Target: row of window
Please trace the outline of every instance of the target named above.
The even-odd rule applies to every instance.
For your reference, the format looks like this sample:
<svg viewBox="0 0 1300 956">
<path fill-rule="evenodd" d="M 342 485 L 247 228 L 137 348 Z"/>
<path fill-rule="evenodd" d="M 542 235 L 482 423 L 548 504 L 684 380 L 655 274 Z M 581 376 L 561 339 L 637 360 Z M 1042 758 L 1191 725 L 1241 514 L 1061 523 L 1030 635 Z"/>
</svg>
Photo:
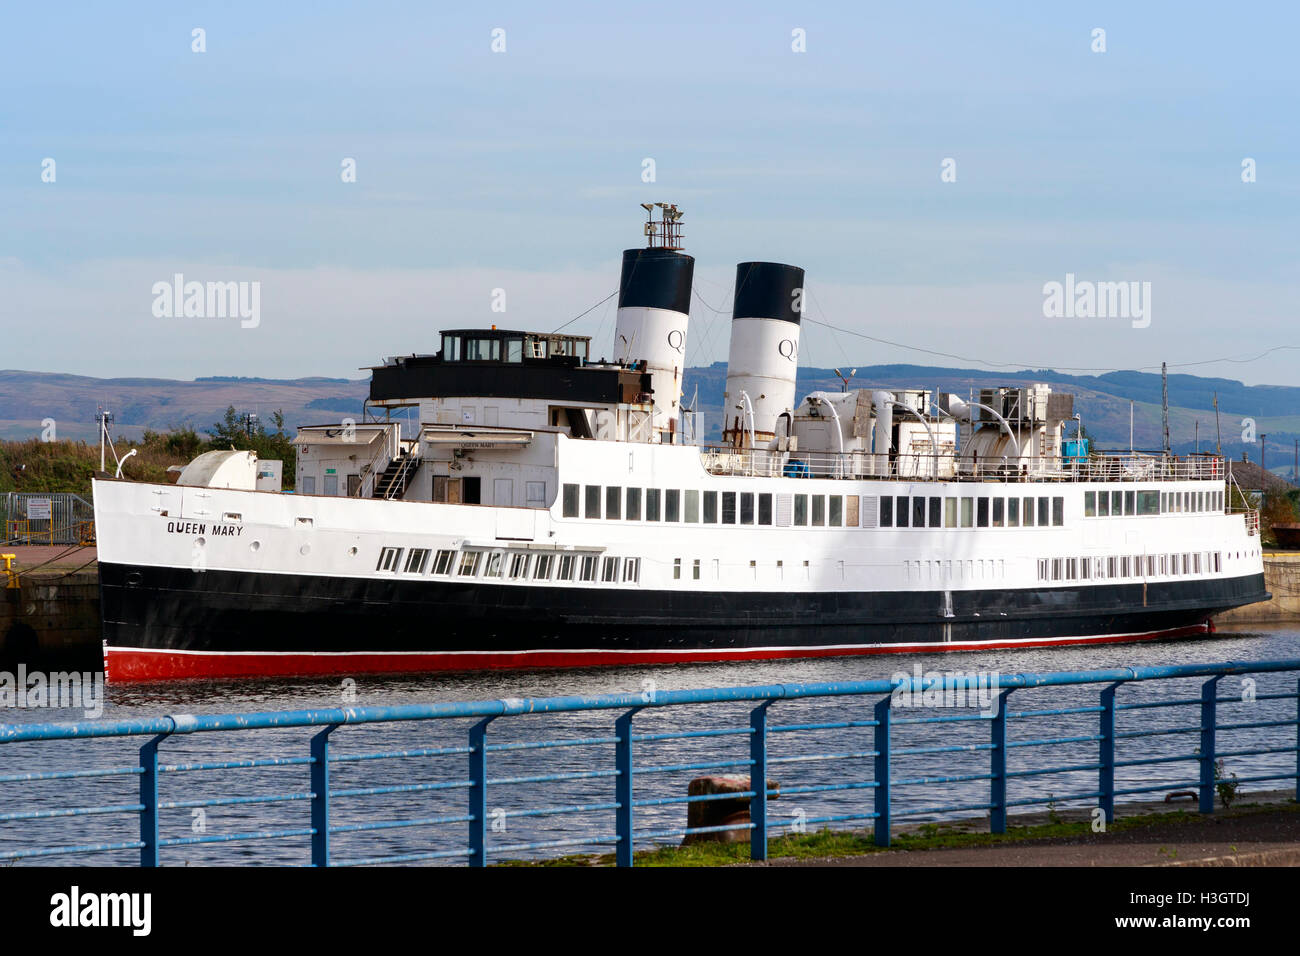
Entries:
<svg viewBox="0 0 1300 956">
<path fill-rule="evenodd" d="M 1224 503 L 1224 491 L 1188 491 L 1170 492 L 1148 491 L 1089 491 L 1084 494 L 1084 517 L 1109 516 L 1150 515 L 1180 513 L 1222 512 Z"/>
<path fill-rule="evenodd" d="M 382 548 L 377 567 L 377 571 L 423 575 L 429 566 L 431 575 L 476 578 L 545 581 L 574 581 L 597 583 L 639 583 L 640 558 L 624 558 L 579 552 L 534 552 L 469 549 L 458 550 L 404 549 Z"/>
<path fill-rule="evenodd" d="M 1061 526 L 1064 522 L 1064 498 L 1059 496 L 1021 497 L 995 497 L 881 496 L 879 503 L 879 526 L 884 527 L 944 528 Z"/>
<path fill-rule="evenodd" d="M 1222 552 L 1179 553 L 1067 558 L 1038 558 L 1038 580 L 1043 581 L 1080 581 L 1137 578 L 1167 577 L 1211 572 L 1218 573 L 1222 571 Z"/>
<path fill-rule="evenodd" d="M 562 486 L 562 513 L 564 517 L 632 521 L 774 526 L 896 528 L 1043 527 L 1064 525 L 1064 496 L 875 496 L 729 492 L 570 484 Z M 1086 517 L 1222 512 L 1224 501 L 1223 491 L 1115 491 L 1085 491 L 1083 512 Z"/>
<path fill-rule="evenodd" d="M 611 486 L 581 486 L 577 484 L 564 484 L 562 496 L 563 517 L 573 518 L 580 517 L 612 520 L 677 522 L 717 524 L 773 525 L 773 497 L 772 493 L 727 492 Z M 836 500 L 837 524 L 842 524 L 842 496 L 833 496 Z M 820 497 L 824 523 L 825 495 Z"/>
<path fill-rule="evenodd" d="M 875 496 L 730 492 L 565 484 L 562 493 L 563 517 L 633 521 L 802 527 L 1008 527 L 1061 526 L 1064 522 L 1064 497 L 1005 497 Z"/>
</svg>

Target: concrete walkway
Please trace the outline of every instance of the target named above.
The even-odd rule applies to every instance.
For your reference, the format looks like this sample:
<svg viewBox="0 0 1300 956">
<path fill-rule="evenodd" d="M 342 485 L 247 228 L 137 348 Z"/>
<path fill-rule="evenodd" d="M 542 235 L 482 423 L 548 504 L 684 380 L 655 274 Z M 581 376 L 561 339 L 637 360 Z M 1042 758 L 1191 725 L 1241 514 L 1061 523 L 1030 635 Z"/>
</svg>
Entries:
<svg viewBox="0 0 1300 956">
<path fill-rule="evenodd" d="M 0 545 L 0 553 L 16 555 L 13 566 L 20 573 L 33 570 L 39 567 L 39 571 L 62 570 L 69 570 L 93 562 L 88 569 L 93 569 L 93 563 L 98 558 L 95 546 L 82 547 L 73 545 Z M 1 569 L 4 562 L 0 562 Z"/>
<path fill-rule="evenodd" d="M 995 845 L 927 850 L 895 850 L 855 857 L 816 859 L 776 859 L 761 865 L 776 866 L 886 867 L 1080 867 L 1107 866 L 1300 866 L 1300 815 L 1293 803 L 1289 809 L 1247 808 L 1181 821 L 1076 837 L 1052 838 L 999 843 Z"/>
</svg>

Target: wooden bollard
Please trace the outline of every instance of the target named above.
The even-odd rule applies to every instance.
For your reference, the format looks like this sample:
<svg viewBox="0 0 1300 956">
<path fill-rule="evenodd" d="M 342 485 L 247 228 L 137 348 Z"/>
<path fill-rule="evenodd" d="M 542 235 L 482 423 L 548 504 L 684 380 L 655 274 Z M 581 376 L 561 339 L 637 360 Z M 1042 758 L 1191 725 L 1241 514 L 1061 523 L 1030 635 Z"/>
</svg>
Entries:
<svg viewBox="0 0 1300 956">
<path fill-rule="evenodd" d="M 737 828 L 685 835 L 682 845 L 706 842 L 744 842 L 750 839 L 749 830 L 742 827 L 750 822 L 750 796 L 687 803 L 687 828 L 722 826 L 733 826 Z M 688 787 L 688 797 L 732 793 L 747 793 L 750 789 L 750 776 L 710 776 L 692 779 Z M 778 789 L 780 784 L 770 779 L 766 785 L 769 792 Z M 778 796 L 772 792 L 767 799 L 774 800 Z"/>
</svg>

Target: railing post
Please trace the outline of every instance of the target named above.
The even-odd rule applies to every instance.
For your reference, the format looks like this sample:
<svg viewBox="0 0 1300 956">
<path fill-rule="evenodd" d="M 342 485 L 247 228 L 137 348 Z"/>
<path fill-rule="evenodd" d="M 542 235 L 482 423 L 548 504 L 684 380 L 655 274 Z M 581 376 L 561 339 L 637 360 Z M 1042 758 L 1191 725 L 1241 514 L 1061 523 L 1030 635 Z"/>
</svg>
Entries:
<svg viewBox="0 0 1300 956">
<path fill-rule="evenodd" d="M 1115 692 L 1123 683 L 1117 682 L 1104 688 L 1100 695 L 1101 708 L 1099 734 L 1099 774 L 1098 789 L 1100 793 L 1099 805 L 1103 812 L 1105 823 L 1114 823 L 1115 780 Z"/>
<path fill-rule="evenodd" d="M 329 735 L 340 725 L 332 724 L 313 736 L 310 742 L 310 788 L 312 793 L 311 804 L 311 826 L 313 830 L 311 845 L 311 861 L 313 866 L 329 867 L 330 826 L 329 817 Z"/>
<path fill-rule="evenodd" d="M 991 720 L 991 765 L 990 798 L 991 809 L 990 820 L 990 833 L 1005 834 L 1007 825 L 1007 702 L 1012 689 L 1007 689 L 1000 692 L 996 699 L 997 709 Z"/>
<path fill-rule="evenodd" d="M 750 800 L 750 817 L 753 827 L 751 831 L 750 852 L 751 860 L 759 861 L 768 859 L 767 841 L 768 837 L 767 810 L 768 801 L 767 786 L 768 777 L 766 740 L 767 722 L 767 710 L 772 701 L 765 701 L 750 712 L 750 755 L 751 763 L 750 788 L 754 793 Z"/>
<path fill-rule="evenodd" d="M 1209 678 L 1202 686 L 1201 702 L 1200 767 L 1199 812 L 1206 814 L 1214 813 L 1217 709 L 1217 686 L 1220 676 Z"/>
<path fill-rule="evenodd" d="M 486 792 L 487 783 L 486 738 L 487 725 L 495 718 L 488 717 L 473 725 L 469 732 L 469 774 L 470 782 L 468 816 L 469 837 L 468 846 L 470 853 L 468 866 L 486 867 L 486 827 L 487 823 Z"/>
<path fill-rule="evenodd" d="M 874 713 L 876 724 L 874 738 L 874 747 L 876 754 L 874 759 L 875 791 L 875 800 L 874 841 L 877 846 L 888 847 L 890 843 L 890 734 L 892 694 L 876 702 Z"/>
<path fill-rule="evenodd" d="M 615 749 L 616 777 L 615 781 L 616 817 L 616 866 L 629 867 L 633 866 L 634 838 L 633 829 L 634 825 L 633 802 L 634 797 L 632 727 L 632 718 L 639 708 L 634 708 L 621 715 L 616 721 L 615 728 L 617 741 Z"/>
<path fill-rule="evenodd" d="M 140 839 L 143 845 L 140 850 L 140 866 L 145 867 L 159 867 L 158 766 L 158 745 L 170 734 L 161 734 L 144 743 L 139 752 L 139 762 L 142 771 L 139 790 L 140 802 L 143 806 L 140 816 Z"/>
</svg>

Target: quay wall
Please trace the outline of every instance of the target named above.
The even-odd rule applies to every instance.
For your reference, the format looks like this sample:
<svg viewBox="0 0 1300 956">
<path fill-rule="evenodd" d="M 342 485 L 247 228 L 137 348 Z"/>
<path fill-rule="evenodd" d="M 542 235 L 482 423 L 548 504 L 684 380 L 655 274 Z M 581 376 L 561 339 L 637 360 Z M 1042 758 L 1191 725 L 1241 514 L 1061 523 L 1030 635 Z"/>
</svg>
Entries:
<svg viewBox="0 0 1300 956">
<path fill-rule="evenodd" d="M 1217 623 L 1227 624 L 1250 623 L 1284 623 L 1300 621 L 1300 551 L 1265 552 L 1263 558 L 1266 587 L 1272 595 L 1272 600 L 1238 608 L 1220 615 L 1215 618 Z"/>
</svg>

